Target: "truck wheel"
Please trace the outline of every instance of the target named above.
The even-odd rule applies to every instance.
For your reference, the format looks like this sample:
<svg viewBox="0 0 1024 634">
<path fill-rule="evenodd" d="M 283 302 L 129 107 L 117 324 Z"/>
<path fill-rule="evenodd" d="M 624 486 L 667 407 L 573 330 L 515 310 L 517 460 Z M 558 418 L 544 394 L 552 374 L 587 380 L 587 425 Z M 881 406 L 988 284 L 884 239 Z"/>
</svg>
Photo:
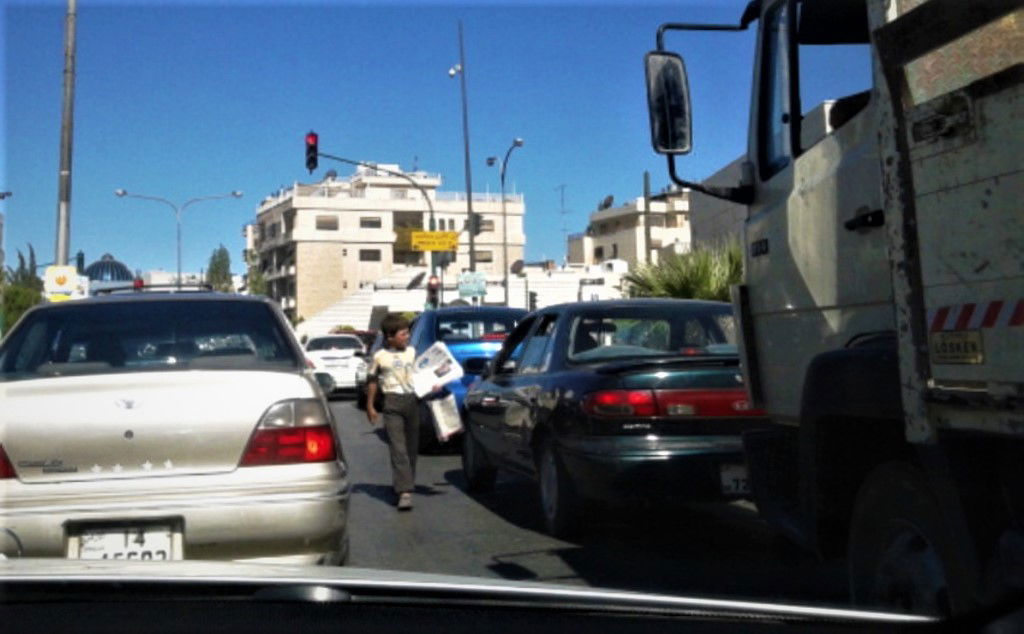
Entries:
<svg viewBox="0 0 1024 634">
<path fill-rule="evenodd" d="M 462 465 L 463 473 L 467 483 L 467 489 L 471 492 L 487 492 L 493 490 L 495 484 L 497 472 L 496 468 L 492 466 L 483 448 L 467 428 L 462 435 Z"/>
<path fill-rule="evenodd" d="M 566 538 L 578 534 L 580 514 L 582 506 L 569 478 L 563 463 L 555 447 L 553 438 L 549 435 L 541 443 L 537 456 L 539 487 L 541 509 L 546 531 L 551 535 L 558 538 Z"/>
<path fill-rule="evenodd" d="M 854 603 L 866 607 L 901 610 L 909 613 L 948 616 L 965 613 L 972 607 L 976 582 L 968 559 L 963 553 L 970 545 L 956 543 L 951 530 L 924 474 L 908 464 L 891 462 L 877 467 L 867 478 L 858 493 L 853 513 L 848 548 L 849 579 Z"/>
</svg>

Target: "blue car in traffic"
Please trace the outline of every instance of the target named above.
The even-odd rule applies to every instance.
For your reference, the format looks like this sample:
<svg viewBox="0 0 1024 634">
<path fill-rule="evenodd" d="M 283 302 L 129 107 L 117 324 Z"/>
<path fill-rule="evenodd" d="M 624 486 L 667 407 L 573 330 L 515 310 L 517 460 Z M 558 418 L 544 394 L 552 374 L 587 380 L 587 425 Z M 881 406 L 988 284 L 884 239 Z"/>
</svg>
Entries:
<svg viewBox="0 0 1024 634">
<path fill-rule="evenodd" d="M 423 312 L 413 322 L 410 333 L 410 343 L 419 355 L 438 341 L 443 341 L 465 372 L 463 377 L 444 386 L 447 393 L 454 395 L 459 411 L 463 413 L 463 401 L 469 386 L 479 379 L 479 375 L 471 373 L 466 367 L 479 367 L 483 361 L 488 361 L 498 353 L 505 338 L 528 312 L 522 309 L 499 306 L 463 306 L 459 307 L 447 307 Z M 421 446 L 430 447 L 438 445 L 430 409 L 424 406 L 421 412 Z"/>
</svg>

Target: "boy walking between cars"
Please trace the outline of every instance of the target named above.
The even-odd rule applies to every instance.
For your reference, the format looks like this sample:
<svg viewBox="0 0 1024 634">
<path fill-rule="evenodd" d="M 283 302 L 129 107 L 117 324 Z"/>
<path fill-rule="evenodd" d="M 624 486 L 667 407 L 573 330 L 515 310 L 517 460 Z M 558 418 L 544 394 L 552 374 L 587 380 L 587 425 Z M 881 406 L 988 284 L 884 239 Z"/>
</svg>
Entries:
<svg viewBox="0 0 1024 634">
<path fill-rule="evenodd" d="M 412 507 L 412 492 L 415 486 L 415 470 L 419 446 L 419 403 L 413 389 L 412 371 L 416 353 L 409 345 L 409 321 L 399 315 L 389 314 L 382 321 L 380 327 L 386 344 L 373 355 L 367 377 L 367 418 L 373 426 L 382 418 L 389 445 L 394 489 L 398 497 L 397 509 L 409 511 Z M 375 398 L 378 390 L 382 391 L 384 399 L 381 414 L 375 409 Z"/>
</svg>

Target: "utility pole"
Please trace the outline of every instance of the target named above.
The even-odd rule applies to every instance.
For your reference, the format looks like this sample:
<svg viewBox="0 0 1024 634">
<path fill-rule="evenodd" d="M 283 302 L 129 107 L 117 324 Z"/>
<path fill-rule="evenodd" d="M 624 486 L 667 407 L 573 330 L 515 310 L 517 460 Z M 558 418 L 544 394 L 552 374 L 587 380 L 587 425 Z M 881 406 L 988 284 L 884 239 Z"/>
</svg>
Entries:
<svg viewBox="0 0 1024 634">
<path fill-rule="evenodd" d="M 76 0 L 68 0 L 65 24 L 65 37 L 63 83 L 63 97 L 58 188 L 59 192 L 55 254 L 55 265 L 66 265 L 68 261 L 69 247 L 72 160 L 73 114 L 75 67 L 75 44 Z"/>
<path fill-rule="evenodd" d="M 460 56 L 458 64 L 449 69 L 449 76 L 454 78 L 457 73 L 460 79 L 464 149 L 465 181 L 466 187 L 467 221 L 470 227 L 469 236 L 469 271 L 476 272 L 475 236 L 472 230 L 473 222 L 471 173 L 468 116 L 468 104 L 466 86 L 466 69 L 464 49 L 463 24 L 461 19 L 458 24 L 459 42 L 459 52 Z"/>
<path fill-rule="evenodd" d="M 645 170 L 643 182 L 644 202 L 644 230 L 645 234 L 644 245 L 644 254 L 643 261 L 645 265 L 651 263 L 651 225 L 650 206 L 651 202 L 650 189 L 650 174 Z"/>
<path fill-rule="evenodd" d="M 563 248 L 568 249 L 567 235 L 566 212 L 564 202 L 564 195 L 566 184 L 562 184 L 554 188 L 560 191 L 560 213 L 562 221 L 563 244 Z"/>
</svg>

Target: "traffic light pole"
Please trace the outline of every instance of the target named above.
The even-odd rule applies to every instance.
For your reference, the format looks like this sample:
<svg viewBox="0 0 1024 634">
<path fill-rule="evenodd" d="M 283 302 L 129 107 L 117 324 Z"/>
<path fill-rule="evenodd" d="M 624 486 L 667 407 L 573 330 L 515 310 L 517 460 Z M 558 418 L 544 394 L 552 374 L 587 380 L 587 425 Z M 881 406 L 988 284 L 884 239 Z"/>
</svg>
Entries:
<svg viewBox="0 0 1024 634">
<path fill-rule="evenodd" d="M 420 192 L 426 202 L 429 212 L 429 230 L 432 232 L 436 230 L 436 224 L 433 205 L 431 200 L 426 190 L 410 176 L 404 173 L 395 171 L 370 163 L 348 159 L 330 154 L 321 152 L 317 152 L 317 156 L 356 166 L 360 166 L 380 171 L 390 175 L 405 179 L 407 181 Z M 430 251 L 430 271 L 431 275 L 436 275 L 436 260 L 434 251 Z"/>
</svg>

